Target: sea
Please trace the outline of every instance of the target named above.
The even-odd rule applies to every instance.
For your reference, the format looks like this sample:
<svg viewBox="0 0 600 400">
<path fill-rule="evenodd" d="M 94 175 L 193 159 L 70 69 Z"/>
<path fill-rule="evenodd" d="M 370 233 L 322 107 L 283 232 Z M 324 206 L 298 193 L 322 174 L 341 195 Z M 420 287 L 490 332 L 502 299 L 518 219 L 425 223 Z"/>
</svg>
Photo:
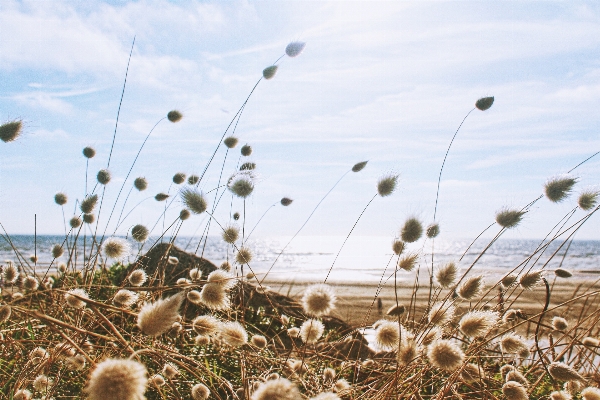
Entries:
<svg viewBox="0 0 600 400">
<path fill-rule="evenodd" d="M 397 258 L 392 251 L 392 238 L 368 236 L 337 237 L 333 236 L 298 236 L 292 240 L 288 237 L 250 238 L 244 245 L 254 253 L 249 268 L 258 276 L 280 281 L 293 282 L 317 282 L 321 281 L 357 283 L 377 283 L 392 278 Z M 434 266 L 455 262 L 463 270 L 468 268 L 477 260 L 471 272 L 495 278 L 500 277 L 520 266 L 551 271 L 559 267 L 568 270 L 581 279 L 600 279 L 600 240 L 575 240 L 571 242 L 557 239 L 549 243 L 539 240 L 500 239 L 491 245 L 482 256 L 482 251 L 491 244 L 489 239 L 480 239 L 474 243 L 469 240 L 452 240 L 436 239 L 433 243 L 430 239 L 408 245 L 406 252 L 419 254 L 417 270 L 423 271 L 432 266 L 432 252 Z M 10 260 L 27 268 L 35 267 L 37 272 L 55 269 L 59 262 L 66 262 L 66 254 L 51 264 L 53 259 L 51 251 L 53 245 L 65 243 L 65 235 L 3 235 L 0 239 L 0 263 Z M 174 244 L 181 249 L 201 256 L 218 265 L 228 259 L 233 264 L 234 253 L 221 237 L 175 237 Z M 151 238 L 141 245 L 128 238 L 132 250 L 125 262 L 133 262 L 139 255 L 143 254 L 155 243 L 162 241 L 168 242 L 170 238 Z M 80 237 L 77 242 L 78 253 L 77 266 L 82 266 L 84 245 L 88 252 L 92 243 L 89 237 L 85 240 Z M 409 272 L 401 270 L 397 278 L 412 281 L 415 271 Z M 250 272 L 247 265 L 244 271 L 237 267 L 235 272 L 239 274 Z M 31 255 L 37 255 L 37 264 L 29 260 Z M 69 237 L 71 247 L 74 239 Z"/>
</svg>

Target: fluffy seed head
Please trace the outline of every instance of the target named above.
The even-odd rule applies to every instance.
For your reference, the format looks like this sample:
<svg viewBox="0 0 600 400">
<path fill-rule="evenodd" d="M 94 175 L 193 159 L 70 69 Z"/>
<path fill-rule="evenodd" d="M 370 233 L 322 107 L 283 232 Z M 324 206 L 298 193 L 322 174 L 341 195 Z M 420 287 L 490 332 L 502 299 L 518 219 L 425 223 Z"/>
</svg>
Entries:
<svg viewBox="0 0 600 400">
<path fill-rule="evenodd" d="M 54 258 L 58 258 L 62 256 L 64 252 L 62 245 L 58 244 L 57 244 L 53 246 L 51 251 L 52 255 Z"/>
<path fill-rule="evenodd" d="M 240 264 L 248 264 L 252 259 L 252 253 L 249 249 L 245 247 L 241 247 L 236 254 L 236 261 Z"/>
<path fill-rule="evenodd" d="M 436 273 L 436 279 L 439 285 L 444 288 L 447 288 L 453 285 L 457 278 L 458 272 L 458 268 L 454 262 L 449 262 L 449 263 L 440 268 Z"/>
<path fill-rule="evenodd" d="M 18 275 L 18 270 L 12 262 L 7 264 L 4 268 L 4 278 L 6 283 L 12 284 L 17 281 Z"/>
<path fill-rule="evenodd" d="M 131 231 L 131 235 L 134 240 L 138 242 L 145 242 L 148 237 L 149 233 L 148 229 L 143 225 L 139 224 L 133 227 Z"/>
<path fill-rule="evenodd" d="M 192 327 L 197 334 L 204 336 L 208 336 L 212 335 L 216 333 L 219 327 L 219 321 L 214 317 L 210 315 L 203 315 L 195 318 L 192 322 Z"/>
<path fill-rule="evenodd" d="M 520 210 L 504 208 L 496 213 L 496 221 L 501 227 L 509 229 L 515 227 L 520 223 L 525 212 Z"/>
<path fill-rule="evenodd" d="M 505 276 L 504 276 L 501 281 L 502 283 L 505 287 L 509 287 L 513 285 L 517 280 L 517 276 L 513 274 L 509 274 Z"/>
<path fill-rule="evenodd" d="M 505 380 L 506 382 L 510 381 L 514 381 L 519 383 L 526 387 L 530 384 L 529 383 L 526 377 L 520 372 L 514 368 L 513 368 L 506 373 Z"/>
<path fill-rule="evenodd" d="M 97 203 L 98 197 L 95 193 L 94 195 L 88 196 L 81 202 L 80 207 L 81 211 L 84 213 L 92 213 Z"/>
<path fill-rule="evenodd" d="M 517 321 L 519 313 L 519 310 L 510 309 L 505 312 L 505 313 L 502 318 L 503 323 L 513 323 Z"/>
<path fill-rule="evenodd" d="M 295 42 L 290 42 L 286 47 L 285 51 L 288 56 L 294 58 L 292 57 L 296 57 L 301 54 L 304 49 L 307 43 L 298 41 L 293 41 Z"/>
<path fill-rule="evenodd" d="M 462 317 L 459 323 L 459 327 L 464 334 L 470 337 L 483 337 L 499 322 L 499 316 L 496 312 L 486 311 L 470 311 Z"/>
<path fill-rule="evenodd" d="M 186 296 L 187 300 L 195 304 L 201 304 L 201 294 L 199 291 L 195 290 L 192 290 L 188 292 Z"/>
<path fill-rule="evenodd" d="M 426 236 L 429 238 L 434 238 L 438 236 L 440 232 L 439 224 L 435 223 L 431 223 L 426 229 Z"/>
<path fill-rule="evenodd" d="M 394 317 L 396 317 L 400 316 L 405 313 L 406 309 L 405 305 L 399 304 L 398 305 L 394 305 L 387 310 L 386 315 Z"/>
<path fill-rule="evenodd" d="M 406 271 L 412 271 L 416 265 L 418 260 L 418 254 L 416 253 L 411 253 L 407 254 L 398 260 L 398 267 Z"/>
<path fill-rule="evenodd" d="M 379 322 L 375 331 L 375 340 L 377 344 L 381 349 L 386 350 L 392 350 L 397 348 L 399 343 L 400 333 L 399 326 L 398 322 L 383 320 Z"/>
<path fill-rule="evenodd" d="M 180 212 L 179 217 L 179 219 L 183 221 L 188 219 L 191 215 L 190 211 L 186 209 L 182 209 Z"/>
<path fill-rule="evenodd" d="M 230 136 L 223 140 L 223 144 L 228 148 L 235 148 L 238 142 L 238 140 L 236 137 Z"/>
<path fill-rule="evenodd" d="M 240 216 L 239 212 L 235 212 L 233 215 L 233 219 L 237 221 L 238 219 L 239 221 Z"/>
<path fill-rule="evenodd" d="M 183 116 L 182 113 L 177 110 L 173 110 L 169 112 L 168 111 L 167 117 L 170 122 L 175 123 L 181 120 Z"/>
<path fill-rule="evenodd" d="M 468 363 L 462 368 L 461 373 L 461 378 L 466 382 L 470 383 L 482 380 L 485 376 L 484 371 L 477 365 L 472 363 Z"/>
<path fill-rule="evenodd" d="M 90 400 L 139 400 L 144 399 L 144 394 L 148 382 L 146 366 L 134 360 L 108 359 L 99 363 L 90 375 L 86 390 Z"/>
<path fill-rule="evenodd" d="M 63 205 L 67 203 L 68 198 L 66 194 L 61 192 L 55 194 L 54 199 L 55 203 L 62 206 Z"/>
<path fill-rule="evenodd" d="M 263 70 L 263 77 L 268 80 L 273 78 L 275 75 L 278 69 L 278 66 L 274 65 L 268 67 Z"/>
<path fill-rule="evenodd" d="M 398 179 L 398 175 L 391 174 L 380 178 L 377 184 L 377 188 L 378 194 L 382 197 L 389 196 L 395 191 L 397 184 Z"/>
<path fill-rule="evenodd" d="M 551 376 L 557 380 L 566 381 L 583 381 L 584 379 L 577 371 L 568 365 L 564 363 L 560 362 L 553 362 L 548 366 L 548 370 Z"/>
<path fill-rule="evenodd" d="M 208 336 L 201 335 L 197 335 L 194 340 L 195 345 L 198 346 L 204 346 L 210 343 L 210 337 Z"/>
<path fill-rule="evenodd" d="M 316 343 L 321 337 L 324 331 L 324 326 L 322 322 L 318 320 L 314 319 L 308 319 L 301 325 L 300 330 L 300 336 L 303 342 L 309 344 Z"/>
<path fill-rule="evenodd" d="M 475 106 L 478 109 L 482 111 L 486 111 L 487 110 L 492 106 L 494 101 L 494 97 L 493 96 L 491 97 L 487 97 L 481 98 L 476 101 Z"/>
<path fill-rule="evenodd" d="M 549 179 L 544 186 L 545 196 L 551 201 L 557 203 L 562 201 L 567 198 L 570 194 L 574 185 L 577 181 L 577 179 L 570 176 L 562 176 Z"/>
<path fill-rule="evenodd" d="M 598 202 L 598 197 L 600 194 L 600 192 L 593 190 L 586 190 L 579 195 L 578 201 L 578 205 L 583 211 L 588 211 L 595 207 Z"/>
<path fill-rule="evenodd" d="M 462 364 L 465 357 L 461 349 L 451 341 L 439 339 L 435 341 L 428 347 L 427 356 L 432 365 L 439 369 L 450 372 L 459 368 Z"/>
<path fill-rule="evenodd" d="M 167 194 L 162 192 L 157 194 L 156 193 L 155 197 L 154 197 L 156 201 L 163 201 L 169 198 L 170 196 Z"/>
<path fill-rule="evenodd" d="M 224 228 L 222 235 L 222 237 L 225 242 L 233 244 L 234 243 L 238 240 L 239 236 L 239 228 L 236 226 L 229 226 Z"/>
<path fill-rule="evenodd" d="M 33 362 L 38 364 L 48 358 L 48 353 L 44 348 L 40 347 L 35 347 L 29 354 L 29 356 L 32 361 Z"/>
<path fill-rule="evenodd" d="M 595 387 L 588 387 L 581 391 L 582 399 L 585 400 L 600 400 L 600 389 Z"/>
<path fill-rule="evenodd" d="M 455 307 L 453 305 L 440 302 L 433 305 L 428 315 L 428 319 L 431 324 L 436 325 L 443 326 L 450 322 L 454 316 L 455 311 Z"/>
<path fill-rule="evenodd" d="M 37 391 L 44 393 L 50 388 L 53 383 L 54 382 L 45 375 L 41 374 L 36 377 L 33 382 L 33 386 L 36 390 Z"/>
<path fill-rule="evenodd" d="M 293 327 L 288 329 L 287 328 L 287 332 L 290 337 L 294 338 L 298 338 L 300 335 L 300 329 L 297 327 Z"/>
<path fill-rule="evenodd" d="M 224 261 L 220 266 L 219 268 L 224 271 L 229 272 L 230 272 L 232 268 L 231 264 L 227 261 Z"/>
<path fill-rule="evenodd" d="M 181 196 L 184 203 L 187 208 L 196 214 L 200 214 L 207 210 L 207 202 L 204 196 L 197 190 L 188 188 L 184 188 L 181 192 Z"/>
<path fill-rule="evenodd" d="M 173 182 L 178 185 L 184 183 L 186 178 L 186 174 L 181 172 L 179 172 L 174 175 L 172 179 Z"/>
<path fill-rule="evenodd" d="M 229 178 L 227 185 L 228 188 L 232 193 L 241 198 L 245 198 L 249 196 L 253 192 L 254 188 L 254 176 L 251 171 L 240 171 Z"/>
<path fill-rule="evenodd" d="M 356 164 L 352 167 L 352 172 L 359 172 L 367 166 L 368 161 L 364 161 Z"/>
<path fill-rule="evenodd" d="M 191 390 L 191 395 L 193 400 L 207 400 L 210 395 L 210 391 L 207 386 L 201 383 L 197 383 L 199 384 L 194 385 Z"/>
<path fill-rule="evenodd" d="M 7 321 L 10 317 L 11 313 L 11 309 L 10 305 L 2 305 L 4 306 L 0 306 L 0 323 L 3 322 Z"/>
<path fill-rule="evenodd" d="M 224 310 L 229 309 L 230 305 L 230 301 L 226 291 L 224 287 L 220 284 L 214 283 L 206 283 L 202 288 L 200 295 L 201 299 L 200 300 L 204 305 L 210 309 L 215 310 Z"/>
<path fill-rule="evenodd" d="M 72 370 L 77 371 L 81 370 L 85 367 L 86 361 L 85 357 L 80 354 L 78 354 L 73 357 L 68 358 L 66 361 L 68 368 Z"/>
<path fill-rule="evenodd" d="M 560 268 L 559 268 L 554 271 L 556 276 L 562 278 L 568 278 L 572 277 L 572 273 L 570 271 Z"/>
<path fill-rule="evenodd" d="M 160 387 L 166 384 L 166 382 L 163 376 L 159 374 L 156 374 L 149 378 L 149 382 L 148 383 L 155 386 Z"/>
<path fill-rule="evenodd" d="M 519 282 L 520 286 L 524 289 L 529 289 L 527 290 L 533 289 L 536 285 L 540 283 L 542 279 L 542 275 L 543 271 L 541 269 L 536 271 L 531 271 L 526 273 L 521 276 Z"/>
<path fill-rule="evenodd" d="M 197 268 L 192 268 L 194 269 L 190 269 L 189 274 L 191 280 L 194 281 L 199 281 L 202 277 L 202 270 L 201 270 Z"/>
<path fill-rule="evenodd" d="M 29 258 L 29 260 L 33 263 L 37 263 L 38 261 L 38 256 L 36 255 L 31 255 Z"/>
<path fill-rule="evenodd" d="M 275 380 L 270 380 L 260 385 L 252 395 L 251 400 L 300 400 L 304 398 L 300 393 L 296 385 L 292 382 L 284 378 L 280 378 Z"/>
<path fill-rule="evenodd" d="M 94 157 L 96 153 L 95 149 L 91 147 L 88 146 L 84 148 L 82 152 L 84 156 L 84 157 L 89 159 Z"/>
<path fill-rule="evenodd" d="M 333 390 L 338 393 L 346 394 L 345 392 L 349 391 L 351 387 L 349 383 L 344 379 L 338 379 L 334 385 L 334 386 Z"/>
<path fill-rule="evenodd" d="M 404 251 L 405 247 L 406 247 L 404 242 L 400 240 L 396 239 L 392 244 L 392 248 L 393 252 L 397 255 L 399 255 Z"/>
<path fill-rule="evenodd" d="M 404 225 L 401 231 L 401 236 L 402 240 L 408 243 L 411 243 L 419 240 L 423 232 L 423 228 L 421 222 L 417 218 L 411 217 L 405 221 Z"/>
<path fill-rule="evenodd" d="M 121 260 L 129 255 L 131 250 L 128 242 L 124 239 L 113 237 L 106 240 L 102 246 L 103 251 L 106 257 L 111 258 L 118 260 Z"/>
<path fill-rule="evenodd" d="M 281 205 L 286 207 L 292 204 L 293 201 L 294 200 L 286 197 L 283 197 L 280 201 Z"/>
<path fill-rule="evenodd" d="M 316 317 L 329 314 L 335 307 L 336 297 L 334 290 L 331 286 L 324 284 L 317 284 L 308 287 L 305 292 L 301 300 L 302 306 L 306 314 Z"/>
<path fill-rule="evenodd" d="M 95 215 L 90 213 L 88 214 L 83 214 L 83 222 L 90 224 L 94 223 L 95 219 Z"/>
<path fill-rule="evenodd" d="M 560 331 L 566 331 L 568 328 L 568 323 L 566 319 L 561 317 L 555 316 L 552 320 L 552 325 L 555 330 Z"/>
<path fill-rule="evenodd" d="M 572 400 L 572 398 L 571 394 L 565 391 L 553 391 L 550 395 L 550 400 Z"/>
<path fill-rule="evenodd" d="M 235 284 L 235 281 L 231 275 L 227 272 L 218 268 L 217 270 L 213 271 L 208 275 L 207 280 L 208 282 L 213 284 L 220 285 L 223 289 L 228 290 L 232 288 Z"/>
<path fill-rule="evenodd" d="M 111 174 L 109 170 L 105 169 L 101 169 L 97 174 L 97 180 L 99 184 L 105 185 L 109 183 L 111 179 Z"/>
<path fill-rule="evenodd" d="M 76 288 L 68 291 L 65 295 L 65 300 L 68 305 L 74 308 L 81 309 L 85 307 L 87 303 L 82 299 L 88 299 L 89 297 L 86 291 L 80 288 Z"/>
<path fill-rule="evenodd" d="M 251 339 L 251 343 L 256 347 L 261 348 L 261 349 L 266 347 L 267 343 L 267 339 L 264 336 L 260 335 L 253 335 Z"/>
<path fill-rule="evenodd" d="M 418 346 L 414 338 L 409 338 L 404 340 L 398 350 L 397 355 L 397 360 L 398 364 L 404 366 L 409 365 L 413 361 L 419 357 L 420 350 L 420 346 Z"/>
<path fill-rule="evenodd" d="M 239 322 L 235 321 L 231 321 L 220 324 L 219 331 L 221 337 L 225 343 L 232 347 L 240 347 L 248 342 L 248 335 L 245 329 Z"/>
<path fill-rule="evenodd" d="M 190 175 L 188 178 L 188 184 L 190 185 L 194 185 L 198 183 L 200 178 L 196 175 Z"/>
<path fill-rule="evenodd" d="M 71 227 L 72 228 L 77 228 L 82 225 L 82 221 L 79 217 L 75 216 L 69 220 L 69 224 Z"/>
<path fill-rule="evenodd" d="M 15 140 L 20 136 L 22 129 L 23 124 L 21 120 L 14 120 L 1 125 L 0 126 L 0 140 L 6 143 L 11 142 Z"/>
<path fill-rule="evenodd" d="M 323 372 L 323 379 L 326 381 L 332 381 L 334 380 L 336 376 L 336 372 L 334 369 L 330 368 L 325 368 Z"/>
<path fill-rule="evenodd" d="M 147 275 L 144 271 L 140 269 L 136 269 L 130 274 L 128 279 L 131 285 L 137 287 L 141 286 L 145 283 L 147 279 Z"/>
<path fill-rule="evenodd" d="M 470 300 L 479 295 L 482 289 L 483 283 L 483 276 L 474 276 L 476 277 L 471 277 L 465 280 L 458 289 L 457 292 L 460 297 L 466 300 Z"/>
<path fill-rule="evenodd" d="M 32 394 L 29 390 L 23 389 L 19 389 L 21 390 L 18 390 L 14 393 L 13 398 L 15 400 L 31 400 L 32 398 Z"/>
<path fill-rule="evenodd" d="M 23 280 L 22 285 L 24 289 L 30 291 L 34 291 L 38 289 L 39 283 L 37 279 L 35 277 L 31 276 L 26 276 Z"/>
<path fill-rule="evenodd" d="M 143 177 L 139 177 L 134 180 L 134 186 L 138 191 L 142 191 L 147 189 L 148 185 L 147 179 Z"/>
<path fill-rule="evenodd" d="M 529 349 L 523 338 L 515 334 L 509 333 L 501 338 L 500 344 L 503 351 L 507 353 L 516 353 L 523 349 Z"/>
<path fill-rule="evenodd" d="M 137 325 L 144 334 L 151 336 L 158 336 L 166 332 L 172 327 L 173 323 L 178 321 L 179 317 L 179 309 L 184 299 L 183 293 L 179 293 L 166 299 L 161 299 L 153 303 L 148 303 L 143 306 L 138 315 L 137 321 Z"/>
<path fill-rule="evenodd" d="M 528 400 L 529 396 L 527 395 L 527 391 L 521 383 L 513 381 L 508 381 L 503 385 L 502 390 L 503 394 L 506 396 L 507 400 Z"/>
<path fill-rule="evenodd" d="M 179 369 L 174 365 L 170 363 L 166 363 L 163 367 L 162 372 L 167 379 L 171 379 L 173 378 L 179 374 Z"/>
<path fill-rule="evenodd" d="M 599 347 L 600 345 L 600 340 L 597 339 L 592 337 L 586 337 L 582 339 L 582 344 L 587 347 Z"/>
<path fill-rule="evenodd" d="M 121 289 L 114 294 L 113 301 L 114 304 L 120 307 L 127 308 L 131 306 L 137 302 L 138 298 L 138 294 L 132 291 L 125 289 Z"/>
</svg>

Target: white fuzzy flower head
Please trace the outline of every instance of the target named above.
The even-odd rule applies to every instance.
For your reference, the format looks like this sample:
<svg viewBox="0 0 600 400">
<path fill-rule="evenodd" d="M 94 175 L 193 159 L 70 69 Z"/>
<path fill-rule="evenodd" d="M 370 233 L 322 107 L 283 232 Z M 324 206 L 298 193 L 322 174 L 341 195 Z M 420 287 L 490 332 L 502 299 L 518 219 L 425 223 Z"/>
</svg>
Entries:
<svg viewBox="0 0 600 400">
<path fill-rule="evenodd" d="M 428 315 L 428 319 L 430 323 L 434 325 L 443 326 L 450 322 L 454 316 L 455 311 L 455 307 L 453 305 L 446 303 L 438 302 L 433 305 Z"/>
<path fill-rule="evenodd" d="M 67 292 L 64 297 L 66 302 L 69 306 L 74 308 L 81 309 L 85 307 L 87 303 L 82 299 L 88 299 L 89 297 L 86 291 L 80 288 L 75 288 L 77 289 L 72 289 Z"/>
<path fill-rule="evenodd" d="M 309 319 L 302 324 L 300 328 L 300 336 L 303 342 L 309 344 L 316 343 L 321 337 L 324 331 L 324 326 L 322 322 L 318 320 L 314 319 Z"/>
<path fill-rule="evenodd" d="M 224 288 L 220 284 L 212 283 L 206 283 L 203 287 L 200 293 L 200 300 L 202 304 L 209 308 L 213 310 L 224 310 L 229 309 L 230 305 L 230 300 L 228 294 Z"/>
<path fill-rule="evenodd" d="M 138 298 L 138 294 L 134 292 L 130 291 L 126 289 L 121 289 L 114 294 L 113 303 L 119 307 L 127 308 L 131 306 L 137 302 Z"/>
<path fill-rule="evenodd" d="M 467 336 L 472 337 L 484 337 L 492 328 L 498 324 L 499 320 L 499 316 L 496 312 L 486 311 L 470 311 L 462 317 L 459 323 L 460 330 Z"/>
<path fill-rule="evenodd" d="M 52 386 L 53 382 L 52 380 L 45 375 L 41 374 L 36 377 L 33 382 L 33 385 L 36 390 L 36 391 L 44 393 L 48 391 L 48 389 Z"/>
<path fill-rule="evenodd" d="M 381 349 L 386 350 L 390 350 L 395 349 L 398 347 L 400 335 L 400 330 L 398 322 L 389 321 L 385 320 L 381 320 L 377 325 L 375 333 L 375 340 L 377 344 Z"/>
<path fill-rule="evenodd" d="M 235 321 L 231 321 L 220 324 L 219 332 L 224 342 L 232 347 L 240 347 L 248 342 L 248 335 L 245 329 L 239 322 Z"/>
<path fill-rule="evenodd" d="M 459 368 L 463 363 L 465 356 L 461 349 L 454 343 L 448 340 L 444 340 L 440 339 L 433 342 L 428 348 L 427 357 L 432 364 L 437 368 L 450 372 Z"/>
<path fill-rule="evenodd" d="M 131 251 L 129 243 L 125 239 L 113 237 L 109 238 L 103 243 L 102 248 L 103 252 L 107 258 L 111 258 L 117 260 L 121 260 L 128 256 Z"/>
<path fill-rule="evenodd" d="M 269 380 L 259 386 L 252 396 L 250 400 L 301 400 L 303 397 L 294 383 L 284 378 L 280 378 L 275 380 Z"/>
<path fill-rule="evenodd" d="M 210 391 L 207 386 L 201 383 L 197 383 L 199 384 L 194 385 L 191 390 L 191 395 L 193 400 L 207 400 L 210 395 Z"/>
<path fill-rule="evenodd" d="M 295 41 L 290 43 L 286 46 L 286 47 L 285 51 L 288 56 L 294 58 L 292 57 L 296 57 L 301 54 L 304 49 L 307 43 L 299 41 Z"/>
<path fill-rule="evenodd" d="M 228 290 L 232 288 L 236 283 L 232 276 L 232 275 L 221 269 L 217 269 L 210 273 L 207 278 L 207 282 L 215 284 L 220 285 L 223 289 Z"/>
<path fill-rule="evenodd" d="M 145 304 L 140 311 L 138 315 L 137 324 L 143 333 L 150 336 L 158 336 L 170 330 L 173 324 L 179 320 L 179 309 L 184 299 L 183 292 L 166 299 L 161 299 L 153 303 Z"/>
<path fill-rule="evenodd" d="M 31 276 L 26 276 L 23 280 L 22 285 L 24 289 L 30 291 L 34 291 L 38 289 L 39 283 L 37 279 L 35 277 Z"/>
<path fill-rule="evenodd" d="M 146 282 L 147 278 L 147 275 L 144 270 L 138 269 L 132 272 L 129 277 L 129 281 L 132 286 L 140 287 L 141 286 Z"/>
<path fill-rule="evenodd" d="M 99 363 L 92 372 L 85 390 L 88 395 L 90 400 L 141 400 L 145 398 L 144 394 L 148 382 L 146 366 L 136 361 L 119 359 L 108 359 Z"/>
<path fill-rule="evenodd" d="M 192 328 L 200 335 L 204 336 L 208 336 L 212 335 L 217 332 L 220 322 L 216 318 L 211 315 L 203 315 L 195 318 L 192 322 Z"/>
<path fill-rule="evenodd" d="M 309 315 L 316 317 L 329 314 L 335 307 L 336 296 L 332 287 L 325 284 L 318 284 L 310 286 L 307 288 L 301 301 L 304 311 Z"/>
</svg>

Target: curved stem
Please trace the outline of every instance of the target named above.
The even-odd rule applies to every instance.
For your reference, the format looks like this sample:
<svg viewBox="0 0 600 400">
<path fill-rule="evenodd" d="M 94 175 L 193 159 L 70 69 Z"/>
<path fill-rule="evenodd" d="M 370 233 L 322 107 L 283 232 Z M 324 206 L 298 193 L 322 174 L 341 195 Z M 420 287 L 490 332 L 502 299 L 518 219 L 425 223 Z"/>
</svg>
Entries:
<svg viewBox="0 0 600 400">
<path fill-rule="evenodd" d="M 359 216 L 352 228 L 346 237 L 335 258 L 331 266 L 323 283 L 326 283 L 327 280 L 340 254 L 345 244 L 355 228 L 359 221 L 362 216 L 368 207 L 377 196 L 378 194 L 376 193 L 367 204 L 362 211 Z"/>
</svg>

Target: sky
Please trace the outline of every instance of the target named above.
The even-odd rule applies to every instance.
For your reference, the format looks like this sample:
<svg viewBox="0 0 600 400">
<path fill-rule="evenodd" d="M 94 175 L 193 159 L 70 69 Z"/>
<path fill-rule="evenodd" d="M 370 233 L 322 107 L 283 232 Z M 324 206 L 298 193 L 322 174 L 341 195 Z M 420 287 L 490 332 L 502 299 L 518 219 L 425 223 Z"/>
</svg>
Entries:
<svg viewBox="0 0 600 400">
<path fill-rule="evenodd" d="M 391 196 L 374 198 L 354 228 L 353 235 L 395 238 L 407 217 L 417 217 L 426 225 L 433 221 L 438 174 L 451 138 L 478 98 L 494 95 L 494 105 L 487 111 L 474 110 L 464 122 L 452 146 L 443 171 L 437 215 L 443 238 L 474 238 L 494 220 L 495 213 L 504 207 L 521 208 L 540 195 L 547 180 L 565 173 L 600 149 L 598 106 L 600 102 L 600 6 L 594 2 L 391 2 L 167 1 L 162 0 L 61 2 L 3 0 L 0 4 L 0 117 L 3 122 L 22 118 L 25 130 L 16 142 L 0 144 L 0 222 L 9 234 L 64 233 L 63 211 L 67 219 L 77 212 L 77 203 L 86 195 L 86 162 L 81 149 L 91 145 L 98 154 L 87 163 L 87 192 L 93 190 L 97 171 L 107 167 L 132 42 L 135 36 L 110 164 L 111 183 L 95 191 L 103 198 L 98 230 L 114 233 L 122 209 L 127 217 L 115 231 L 124 235 L 134 224 L 145 224 L 157 235 L 174 221 L 183 206 L 179 194 L 182 187 L 171 183 L 174 173 L 201 174 L 217 146 L 217 151 L 200 186 L 213 210 L 215 194 L 225 192 L 213 213 L 218 222 L 227 226 L 232 212 L 241 212 L 246 231 L 255 227 L 254 237 L 292 236 L 326 194 L 344 175 L 301 232 L 309 236 L 346 236 L 376 192 L 379 178 L 399 174 L 398 188 Z M 600 154 L 572 172 L 579 180 L 571 197 L 557 205 L 543 198 L 531 208 L 520 225 L 504 234 L 508 239 L 544 238 L 575 205 L 579 191 L 600 185 Z M 274 64 L 293 40 L 307 43 L 299 57 L 282 57 L 275 78 L 260 81 L 247 104 L 234 134 L 241 143 L 227 153 L 219 140 L 267 66 Z M 245 203 L 223 188 L 215 192 L 246 161 L 257 163 L 255 189 Z M 200 214 L 184 222 L 179 235 L 200 235 L 208 218 Z M 597 216 L 591 217 L 576 235 L 580 239 L 600 239 Z M 150 184 L 145 192 L 131 191 L 133 178 L 145 176 Z M 184 118 L 175 124 L 163 119 L 173 108 L 182 112 Z M 70 200 L 62 209 L 52 200 L 57 192 L 65 192 Z M 363 172 L 345 174 L 356 162 L 369 161 Z M 156 202 L 152 197 L 161 191 L 172 195 L 167 202 Z M 145 138 L 156 123 L 129 176 L 125 179 Z M 252 156 L 240 157 L 240 146 L 251 144 Z M 295 200 L 286 208 L 278 203 L 282 196 Z M 572 223 L 586 215 L 577 210 Z M 497 226 L 485 235 L 495 235 Z"/>
</svg>

